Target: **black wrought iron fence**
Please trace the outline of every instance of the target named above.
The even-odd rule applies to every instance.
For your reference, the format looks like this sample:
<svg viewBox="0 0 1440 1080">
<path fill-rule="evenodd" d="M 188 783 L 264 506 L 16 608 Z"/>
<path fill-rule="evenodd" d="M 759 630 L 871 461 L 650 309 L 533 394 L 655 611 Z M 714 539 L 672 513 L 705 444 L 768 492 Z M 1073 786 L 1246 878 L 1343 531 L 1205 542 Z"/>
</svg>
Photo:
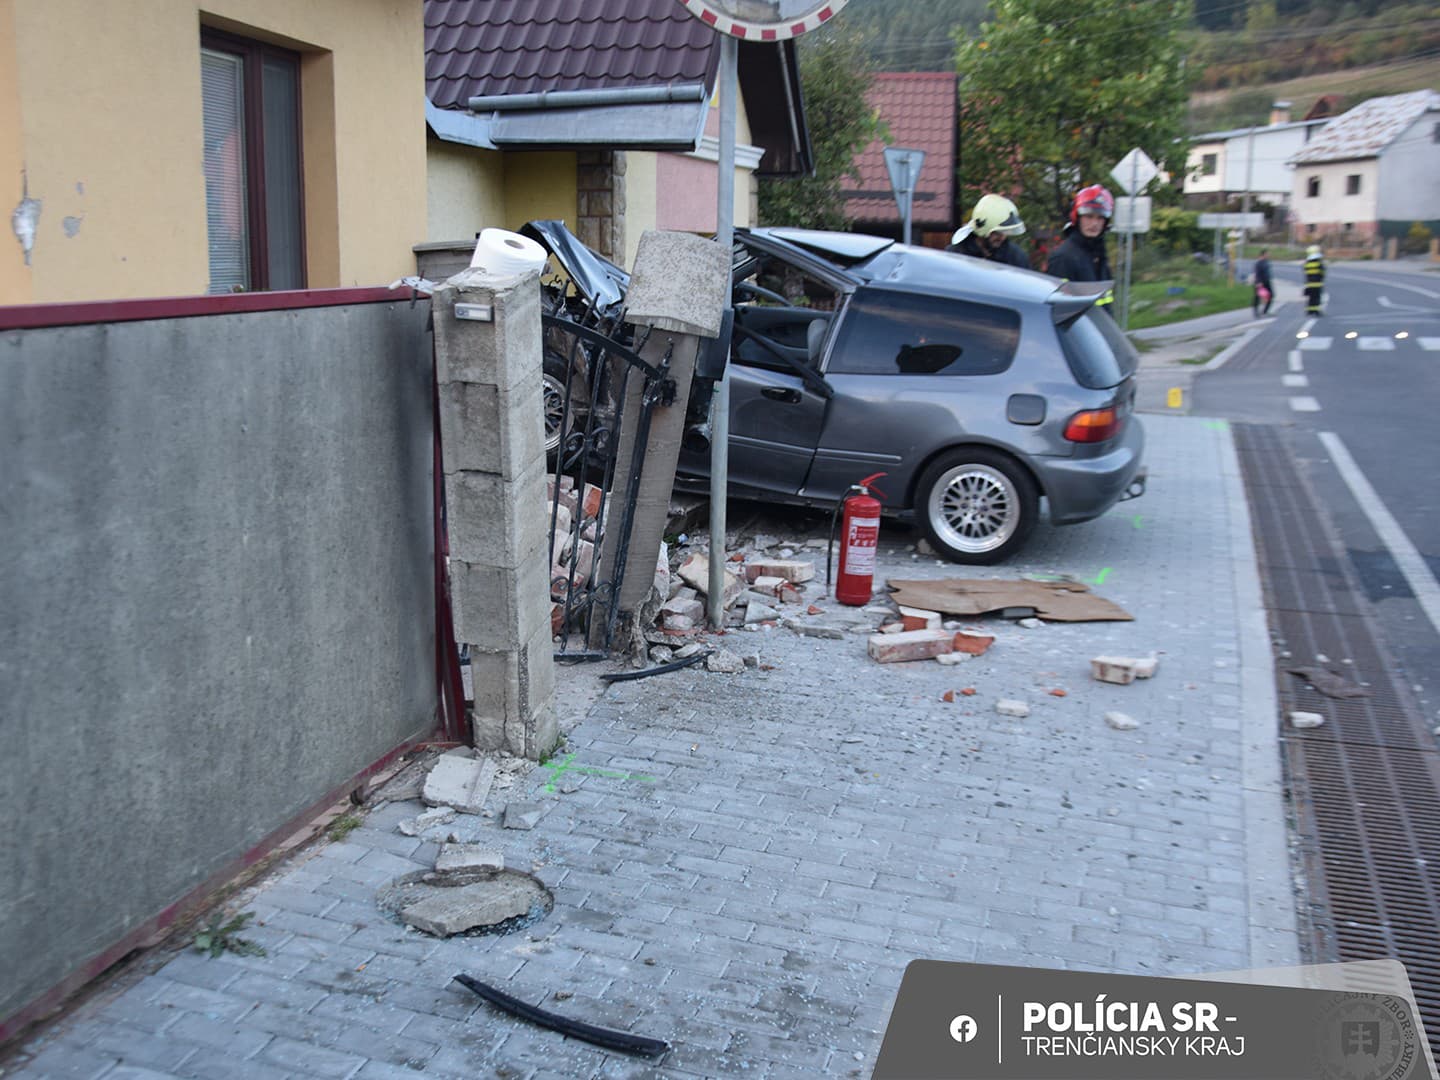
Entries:
<svg viewBox="0 0 1440 1080">
<path fill-rule="evenodd" d="M 551 626 L 558 659 L 597 659 L 607 656 L 618 617 L 619 585 L 623 582 L 653 408 L 674 402 L 675 384 L 669 373 L 670 349 L 655 364 L 642 358 L 646 331 L 628 343 L 562 315 L 545 314 L 543 319 L 548 477 Z"/>
</svg>

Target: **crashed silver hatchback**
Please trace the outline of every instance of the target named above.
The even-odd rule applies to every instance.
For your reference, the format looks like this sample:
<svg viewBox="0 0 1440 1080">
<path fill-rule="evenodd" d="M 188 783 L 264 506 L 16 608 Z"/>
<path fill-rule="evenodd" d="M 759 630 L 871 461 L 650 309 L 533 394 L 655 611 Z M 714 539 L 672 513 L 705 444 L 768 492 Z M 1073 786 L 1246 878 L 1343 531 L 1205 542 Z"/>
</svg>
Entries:
<svg viewBox="0 0 1440 1080">
<path fill-rule="evenodd" d="M 861 478 L 880 473 L 886 513 L 910 514 L 938 553 L 960 564 L 1002 561 L 1020 549 L 1040 518 L 1042 497 L 1052 524 L 1081 523 L 1144 491 L 1144 429 L 1133 412 L 1137 353 L 1106 312 L 1095 306 L 1102 288 L 871 236 L 781 228 L 737 229 L 733 265 L 734 321 L 730 352 L 729 495 L 830 508 Z M 677 487 L 708 489 L 704 386 L 692 402 L 692 424 L 680 459 Z"/>
</svg>

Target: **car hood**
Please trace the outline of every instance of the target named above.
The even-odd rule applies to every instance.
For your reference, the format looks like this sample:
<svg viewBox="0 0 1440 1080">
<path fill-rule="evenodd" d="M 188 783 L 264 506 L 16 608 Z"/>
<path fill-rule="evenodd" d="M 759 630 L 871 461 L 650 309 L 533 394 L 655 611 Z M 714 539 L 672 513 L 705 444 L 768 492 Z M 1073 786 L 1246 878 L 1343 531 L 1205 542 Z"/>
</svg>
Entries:
<svg viewBox="0 0 1440 1080">
<path fill-rule="evenodd" d="M 612 314 L 623 306 L 630 279 L 630 274 L 584 245 L 560 220 L 535 220 L 524 225 L 519 232 L 539 243 L 554 257 L 586 300 L 593 303 L 601 314 Z"/>
</svg>

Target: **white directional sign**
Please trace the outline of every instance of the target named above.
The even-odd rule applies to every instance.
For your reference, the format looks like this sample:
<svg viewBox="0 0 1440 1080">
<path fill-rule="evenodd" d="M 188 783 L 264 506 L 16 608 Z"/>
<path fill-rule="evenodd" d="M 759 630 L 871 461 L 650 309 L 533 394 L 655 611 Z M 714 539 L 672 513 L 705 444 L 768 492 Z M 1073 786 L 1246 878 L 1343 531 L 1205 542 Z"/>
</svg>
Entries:
<svg viewBox="0 0 1440 1080">
<path fill-rule="evenodd" d="M 1136 147 L 1124 156 L 1111 171 L 1111 175 L 1127 194 L 1139 194 L 1159 173 L 1159 168 L 1142 148 Z"/>
<path fill-rule="evenodd" d="M 1111 222 L 1111 229 L 1118 233 L 1149 233 L 1151 225 L 1152 200 L 1150 196 L 1124 197 L 1116 201 L 1114 215 Z"/>
<path fill-rule="evenodd" d="M 1263 228 L 1265 223 L 1265 214 L 1259 213 L 1217 212 L 1217 213 L 1201 213 L 1198 218 L 1198 226 L 1202 228 L 1225 229 L 1256 229 Z"/>
<path fill-rule="evenodd" d="M 910 244 L 910 228 L 913 196 L 926 154 L 924 150 L 893 147 L 884 147 L 883 154 L 902 223 L 902 239 L 905 244 Z"/>
</svg>

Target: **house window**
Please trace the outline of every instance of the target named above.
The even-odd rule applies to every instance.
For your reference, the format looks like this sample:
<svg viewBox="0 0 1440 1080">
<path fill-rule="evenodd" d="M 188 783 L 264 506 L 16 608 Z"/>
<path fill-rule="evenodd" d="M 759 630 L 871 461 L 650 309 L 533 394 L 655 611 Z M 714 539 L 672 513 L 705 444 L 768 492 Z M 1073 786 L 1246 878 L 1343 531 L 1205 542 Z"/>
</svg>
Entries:
<svg viewBox="0 0 1440 1080">
<path fill-rule="evenodd" d="M 1307 184 L 1307 197 L 1319 197 L 1321 188 L 1320 177 L 1316 176 L 1308 177 Z"/>
<path fill-rule="evenodd" d="M 238 37 L 203 30 L 201 54 L 207 228 L 211 293 L 300 288 L 305 286 L 298 54 Z"/>
<path fill-rule="evenodd" d="M 1346 195 L 1356 195 L 1360 193 L 1361 187 L 1361 176 L 1358 174 L 1351 174 L 1346 176 Z"/>
<path fill-rule="evenodd" d="M 1201 163 L 1201 174 L 1205 176 L 1212 176 L 1216 174 L 1218 165 L 1218 154 L 1214 153 L 1202 154 Z"/>
<path fill-rule="evenodd" d="M 1345 234 L 1349 234 L 1353 232 L 1354 228 L 1354 223 L 1347 223 L 1342 224 L 1342 232 Z"/>
</svg>

